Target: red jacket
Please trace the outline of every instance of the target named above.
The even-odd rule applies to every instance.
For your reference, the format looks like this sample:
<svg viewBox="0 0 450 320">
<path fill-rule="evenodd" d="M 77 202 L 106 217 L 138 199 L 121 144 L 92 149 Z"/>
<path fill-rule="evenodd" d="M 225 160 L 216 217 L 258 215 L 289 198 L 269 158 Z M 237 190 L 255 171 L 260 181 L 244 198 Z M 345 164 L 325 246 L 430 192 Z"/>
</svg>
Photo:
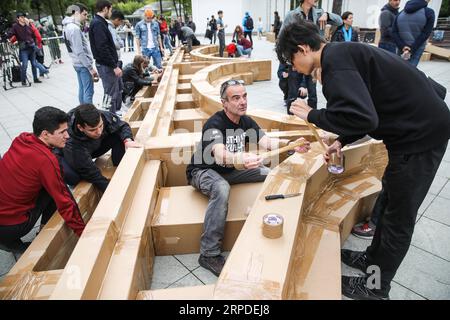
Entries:
<svg viewBox="0 0 450 320">
<path fill-rule="evenodd" d="M 251 42 L 247 39 L 245 38 L 241 38 L 243 39 L 239 39 L 238 44 L 243 46 L 244 49 L 247 49 L 252 47 L 252 46 Z"/>
<path fill-rule="evenodd" d="M 162 20 L 159 24 L 160 28 L 160 32 L 163 34 L 164 34 L 168 32 L 168 25 L 166 21 L 164 20 Z"/>
<path fill-rule="evenodd" d="M 36 200 L 41 189 L 44 188 L 54 200 L 58 210 L 68 226 L 80 237 L 85 225 L 76 202 L 72 196 L 62 178 L 63 174 L 58 161 L 57 156 L 52 153 L 50 148 L 48 147 L 32 133 L 23 133 L 13 140 L 10 148 L 4 155 L 0 162 L 0 225 L 14 225 L 24 223 L 28 218 L 28 211 L 35 207 Z"/>
<path fill-rule="evenodd" d="M 33 23 L 30 23 L 30 26 L 33 31 L 36 40 L 36 44 L 38 48 L 42 48 L 42 37 L 39 31 Z"/>
<path fill-rule="evenodd" d="M 232 42 L 233 43 L 228 44 L 226 48 L 228 54 L 231 55 L 235 54 L 237 50 L 236 45 L 236 44 Z"/>
</svg>

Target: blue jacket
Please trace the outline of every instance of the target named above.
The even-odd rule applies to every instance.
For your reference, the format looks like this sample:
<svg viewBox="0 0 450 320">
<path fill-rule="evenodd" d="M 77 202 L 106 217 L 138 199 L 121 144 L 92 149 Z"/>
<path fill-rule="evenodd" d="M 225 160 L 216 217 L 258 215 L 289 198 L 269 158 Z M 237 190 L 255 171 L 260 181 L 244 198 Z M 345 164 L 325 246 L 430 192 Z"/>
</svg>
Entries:
<svg viewBox="0 0 450 320">
<path fill-rule="evenodd" d="M 119 61 L 115 45 L 111 34 L 108 28 L 108 24 L 106 20 L 102 17 L 96 14 L 94 18 L 90 24 L 89 31 L 89 39 L 91 47 L 91 50 L 95 59 L 98 64 L 114 68 L 118 67 L 118 61 Z"/>
<path fill-rule="evenodd" d="M 247 12 L 246 11 L 245 16 L 243 19 L 242 23 L 244 31 L 245 32 L 250 32 L 254 30 L 252 29 L 248 29 L 246 25 L 247 20 L 250 16 L 251 15 Z"/>
<path fill-rule="evenodd" d="M 141 21 L 137 23 L 135 29 L 136 35 L 140 41 L 141 48 L 143 49 L 147 48 L 148 40 L 148 33 L 147 24 L 145 20 L 141 20 Z M 154 20 L 152 20 L 151 25 L 151 29 L 154 43 L 156 48 L 159 49 L 159 45 L 158 38 L 159 40 L 160 31 L 159 24 Z"/>
<path fill-rule="evenodd" d="M 427 7 L 428 3 L 424 0 L 411 0 L 406 3 L 404 10 L 396 17 L 392 30 L 392 35 L 397 46 L 401 50 L 406 46 L 410 47 L 413 54 L 421 45 L 423 45 L 431 34 L 435 20 L 435 14 L 433 10 Z"/>
</svg>

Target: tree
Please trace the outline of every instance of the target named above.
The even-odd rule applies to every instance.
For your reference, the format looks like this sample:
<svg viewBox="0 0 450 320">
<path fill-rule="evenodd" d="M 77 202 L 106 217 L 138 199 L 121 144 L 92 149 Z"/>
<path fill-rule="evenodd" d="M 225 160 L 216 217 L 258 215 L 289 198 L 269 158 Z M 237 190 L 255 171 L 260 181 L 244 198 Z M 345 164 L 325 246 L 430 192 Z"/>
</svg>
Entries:
<svg viewBox="0 0 450 320">
<path fill-rule="evenodd" d="M 449 17 L 450 15 L 450 1 L 448 0 L 443 0 L 442 3 L 440 12 L 439 16 L 444 18 L 445 17 Z"/>
</svg>

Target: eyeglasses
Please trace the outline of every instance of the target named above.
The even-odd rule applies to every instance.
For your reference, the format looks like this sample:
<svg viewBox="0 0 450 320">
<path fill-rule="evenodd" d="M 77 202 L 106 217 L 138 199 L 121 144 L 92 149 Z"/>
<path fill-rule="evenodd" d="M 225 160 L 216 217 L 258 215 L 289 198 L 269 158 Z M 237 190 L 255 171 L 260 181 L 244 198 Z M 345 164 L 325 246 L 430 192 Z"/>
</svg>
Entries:
<svg viewBox="0 0 450 320">
<path fill-rule="evenodd" d="M 220 97 L 223 98 L 224 98 L 224 94 L 226 90 L 229 86 L 238 85 L 244 85 L 244 81 L 242 80 L 229 80 L 225 82 L 221 85 L 220 92 Z"/>
</svg>

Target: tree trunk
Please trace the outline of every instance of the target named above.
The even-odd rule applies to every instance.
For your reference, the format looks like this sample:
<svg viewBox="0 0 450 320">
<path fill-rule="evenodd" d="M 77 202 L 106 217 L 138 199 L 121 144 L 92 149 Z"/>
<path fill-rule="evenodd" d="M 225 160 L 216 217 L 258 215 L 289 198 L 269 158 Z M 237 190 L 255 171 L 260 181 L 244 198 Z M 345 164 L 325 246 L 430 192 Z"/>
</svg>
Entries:
<svg viewBox="0 0 450 320">
<path fill-rule="evenodd" d="M 53 23 L 56 27 L 56 22 L 57 24 L 55 13 L 52 5 L 52 1 L 51 0 L 47 0 L 48 7 L 49 7 L 53 22 Z"/>
<path fill-rule="evenodd" d="M 163 9 L 162 0 L 159 1 L 160 5 L 160 14 L 163 14 Z"/>
<path fill-rule="evenodd" d="M 178 13 L 176 4 L 176 0 L 173 0 L 173 3 L 176 15 L 178 15 L 176 16 L 182 15 Z"/>
<path fill-rule="evenodd" d="M 64 11 L 65 13 L 65 11 L 61 3 L 61 0 L 58 0 L 58 3 L 61 14 L 61 19 L 63 19 L 65 14 Z M 56 25 L 56 22 L 55 23 Z"/>
</svg>

